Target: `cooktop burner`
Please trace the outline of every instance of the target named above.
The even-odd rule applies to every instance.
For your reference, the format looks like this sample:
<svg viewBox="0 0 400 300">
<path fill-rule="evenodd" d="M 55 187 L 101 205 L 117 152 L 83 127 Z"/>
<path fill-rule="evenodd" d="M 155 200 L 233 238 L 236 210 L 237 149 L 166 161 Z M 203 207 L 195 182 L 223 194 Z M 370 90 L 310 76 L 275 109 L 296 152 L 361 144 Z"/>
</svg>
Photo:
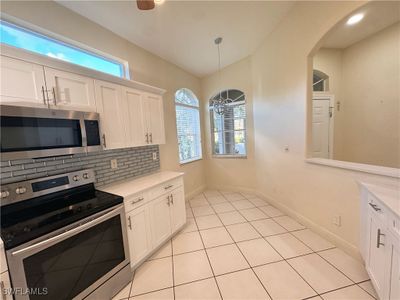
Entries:
<svg viewBox="0 0 400 300">
<path fill-rule="evenodd" d="M 93 182 L 74 187 L 63 189 L 59 191 L 20 201 L 17 201 L 1 207 L 1 235 L 6 250 L 13 248 L 19 245 L 61 228 L 123 202 L 123 198 L 119 196 L 96 190 Z M 68 187 L 69 182 L 65 182 Z"/>
</svg>

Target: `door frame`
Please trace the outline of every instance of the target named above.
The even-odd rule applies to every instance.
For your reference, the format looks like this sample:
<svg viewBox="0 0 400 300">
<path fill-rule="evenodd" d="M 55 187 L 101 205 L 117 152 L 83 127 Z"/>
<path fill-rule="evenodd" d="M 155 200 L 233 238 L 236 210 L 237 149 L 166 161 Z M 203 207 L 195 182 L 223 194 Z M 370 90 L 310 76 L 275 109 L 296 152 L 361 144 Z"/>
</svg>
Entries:
<svg viewBox="0 0 400 300">
<path fill-rule="evenodd" d="M 328 100 L 329 102 L 329 111 L 331 115 L 329 119 L 329 143 L 328 147 L 329 155 L 329 159 L 333 159 L 334 139 L 334 129 L 335 109 L 335 96 L 332 94 L 327 93 L 323 92 L 317 93 L 319 92 L 314 92 L 313 94 L 312 101 L 315 100 Z"/>
</svg>

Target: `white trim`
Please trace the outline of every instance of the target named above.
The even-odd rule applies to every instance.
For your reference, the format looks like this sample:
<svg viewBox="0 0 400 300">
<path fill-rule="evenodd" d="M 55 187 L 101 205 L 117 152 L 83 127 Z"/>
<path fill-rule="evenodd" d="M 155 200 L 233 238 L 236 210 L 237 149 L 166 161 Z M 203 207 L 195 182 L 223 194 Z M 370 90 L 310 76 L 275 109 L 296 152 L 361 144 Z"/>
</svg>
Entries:
<svg viewBox="0 0 400 300">
<path fill-rule="evenodd" d="M 307 158 L 305 161 L 308 163 L 328 166 L 333 167 L 361 172 L 391 177 L 400 178 L 400 168 L 393 168 L 373 165 L 358 163 L 342 161 L 329 159 L 319 158 Z"/>
<path fill-rule="evenodd" d="M 333 160 L 334 144 L 334 129 L 335 109 L 335 98 L 333 94 L 329 94 L 324 92 L 314 92 L 313 95 L 312 100 L 329 100 L 329 109 L 331 113 L 332 111 L 332 115 L 329 119 L 329 146 L 328 144 L 329 158 Z"/>
<path fill-rule="evenodd" d="M 180 161 L 180 165 L 182 166 L 190 163 L 202 160 L 204 158 L 201 156 L 199 157 L 198 157 L 182 161 Z"/>
</svg>

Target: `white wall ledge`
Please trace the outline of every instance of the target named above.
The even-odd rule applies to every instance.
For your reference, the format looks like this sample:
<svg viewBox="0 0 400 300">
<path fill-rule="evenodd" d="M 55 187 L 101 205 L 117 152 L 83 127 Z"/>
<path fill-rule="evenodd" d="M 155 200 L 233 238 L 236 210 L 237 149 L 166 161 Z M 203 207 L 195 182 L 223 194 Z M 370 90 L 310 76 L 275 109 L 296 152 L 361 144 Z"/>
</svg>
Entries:
<svg viewBox="0 0 400 300">
<path fill-rule="evenodd" d="M 384 176 L 398 178 L 400 178 L 400 168 L 393 168 L 373 165 L 357 163 L 342 161 L 328 159 L 322 158 L 307 158 L 305 161 L 308 163 L 327 166 L 344 169 L 361 172 Z"/>
</svg>

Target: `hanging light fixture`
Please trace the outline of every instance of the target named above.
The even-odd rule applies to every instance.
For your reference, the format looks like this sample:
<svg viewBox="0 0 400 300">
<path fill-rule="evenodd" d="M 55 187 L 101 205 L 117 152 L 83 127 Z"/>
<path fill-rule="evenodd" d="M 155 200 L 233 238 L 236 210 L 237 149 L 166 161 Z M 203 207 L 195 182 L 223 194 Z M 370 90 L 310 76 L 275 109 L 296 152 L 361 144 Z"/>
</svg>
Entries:
<svg viewBox="0 0 400 300">
<path fill-rule="evenodd" d="M 219 93 L 212 100 L 213 111 L 220 115 L 224 115 L 227 103 L 228 102 L 227 98 L 222 97 L 222 90 L 220 89 Z M 219 37 L 214 40 L 215 45 L 217 46 L 218 52 L 218 71 L 219 75 L 220 87 L 222 86 L 221 64 L 220 44 L 222 43 L 222 37 Z"/>
</svg>

